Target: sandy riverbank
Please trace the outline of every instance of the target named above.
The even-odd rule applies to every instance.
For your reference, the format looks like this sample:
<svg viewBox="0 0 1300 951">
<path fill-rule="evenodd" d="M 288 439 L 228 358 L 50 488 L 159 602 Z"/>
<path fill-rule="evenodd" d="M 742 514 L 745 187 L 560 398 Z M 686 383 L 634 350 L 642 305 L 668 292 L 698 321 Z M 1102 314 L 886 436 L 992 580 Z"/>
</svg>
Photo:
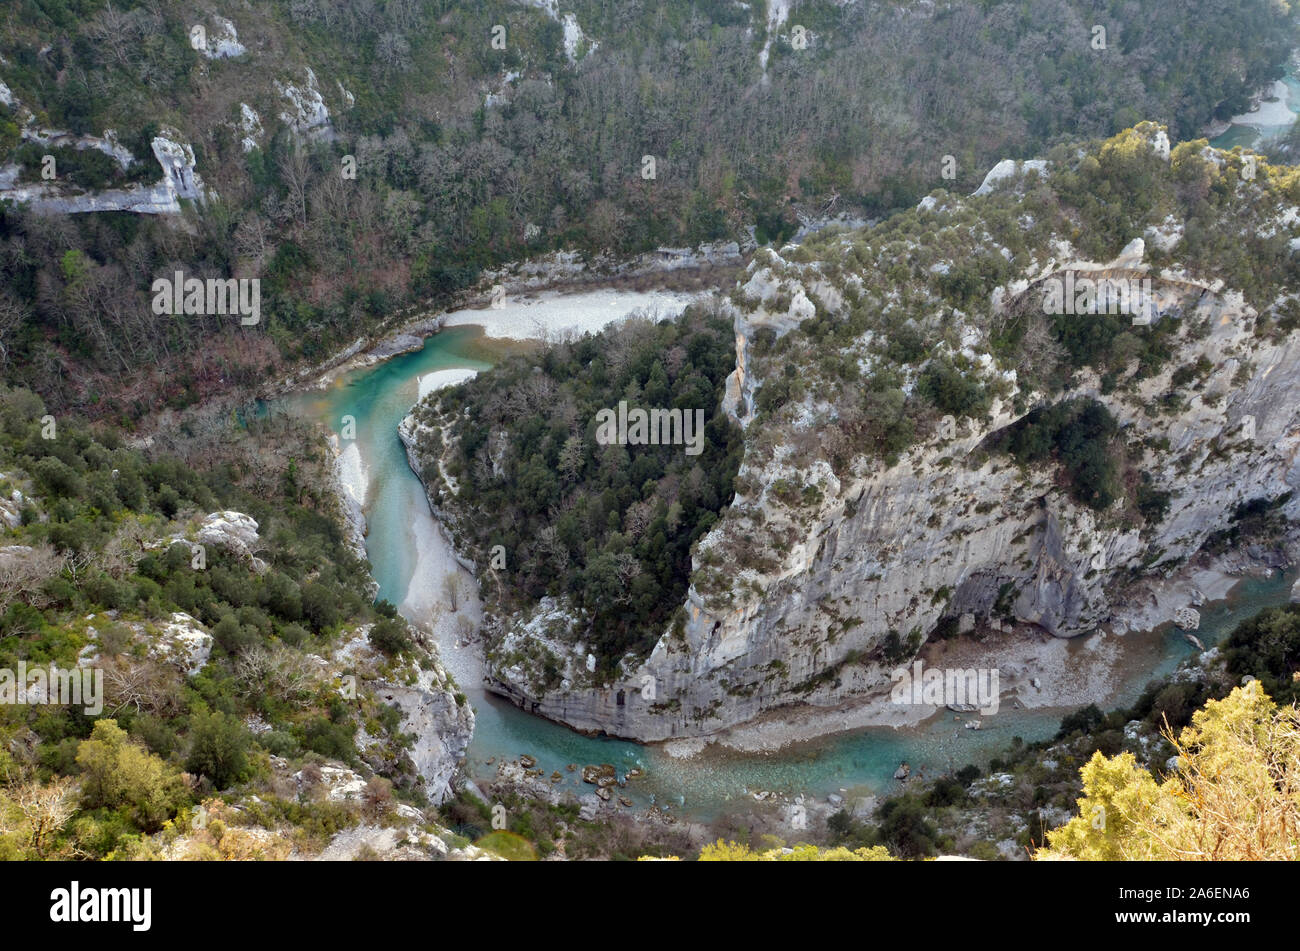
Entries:
<svg viewBox="0 0 1300 951">
<path fill-rule="evenodd" d="M 349 500 L 359 506 L 364 506 L 369 485 L 368 469 L 363 460 L 356 442 L 351 440 L 338 454 L 336 470 L 341 488 Z"/>
<path fill-rule="evenodd" d="M 1296 120 L 1296 114 L 1290 107 L 1290 89 L 1283 80 L 1277 80 L 1263 92 L 1262 96 L 1248 112 L 1231 118 L 1230 123 L 1260 129 L 1273 128 L 1290 125 Z"/>
<path fill-rule="evenodd" d="M 334 490 L 342 511 L 347 544 L 356 556 L 362 559 L 366 558 L 365 539 L 367 529 L 364 508 L 369 485 L 368 471 L 355 442 L 350 442 L 346 448 L 341 448 L 338 436 L 331 433 L 328 438 L 330 448 L 333 454 Z M 370 587 L 376 588 L 375 582 L 371 578 Z"/>
<path fill-rule="evenodd" d="M 473 576 L 457 561 L 450 543 L 440 527 L 432 518 L 417 517 L 412 520 L 416 554 L 415 566 L 405 599 L 399 607 L 402 614 L 430 633 L 437 644 L 442 664 L 462 686 L 476 686 L 483 680 L 484 668 L 481 652 L 472 635 L 482 621 L 482 605 L 477 595 L 477 584 Z M 451 584 L 455 587 L 455 611 L 449 591 Z"/>
<path fill-rule="evenodd" d="M 418 383 L 418 399 L 422 400 L 431 393 L 467 381 L 477 375 L 477 370 L 466 368 L 454 368 L 436 371 L 420 376 Z"/>
<path fill-rule="evenodd" d="M 482 326 L 487 337 L 517 340 L 556 340 L 598 332 L 610 324 L 627 316 L 640 313 L 658 319 L 675 317 L 702 295 L 672 291 L 625 291 L 612 288 L 603 288 L 570 294 L 551 291 L 530 295 L 502 298 L 502 305 L 458 310 L 445 315 L 444 326 Z"/>
</svg>

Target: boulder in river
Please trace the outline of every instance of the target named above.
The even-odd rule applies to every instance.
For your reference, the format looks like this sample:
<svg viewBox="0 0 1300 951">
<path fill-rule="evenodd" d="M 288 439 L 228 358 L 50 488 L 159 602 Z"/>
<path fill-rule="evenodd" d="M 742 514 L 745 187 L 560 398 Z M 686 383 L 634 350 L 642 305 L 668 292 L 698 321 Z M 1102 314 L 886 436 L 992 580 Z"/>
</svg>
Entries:
<svg viewBox="0 0 1300 951">
<path fill-rule="evenodd" d="M 617 779 L 615 767 L 611 764 L 601 764 L 599 765 L 587 765 L 582 768 L 582 778 L 584 783 L 602 786 L 612 785 Z"/>
</svg>

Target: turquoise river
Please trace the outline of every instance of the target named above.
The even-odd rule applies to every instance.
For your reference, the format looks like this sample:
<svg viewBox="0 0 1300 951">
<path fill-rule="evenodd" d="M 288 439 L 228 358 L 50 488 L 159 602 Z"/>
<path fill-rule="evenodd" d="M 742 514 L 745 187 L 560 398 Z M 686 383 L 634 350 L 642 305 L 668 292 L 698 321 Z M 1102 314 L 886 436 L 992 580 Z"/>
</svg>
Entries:
<svg viewBox="0 0 1300 951">
<path fill-rule="evenodd" d="M 652 802 L 685 816 L 706 820 L 742 803 L 757 789 L 821 797 L 844 790 L 849 797 L 886 793 L 898 787 L 892 776 L 900 761 L 911 763 L 913 776 L 935 775 L 971 762 L 982 763 L 1018 736 L 1031 741 L 1053 735 L 1066 708 L 1013 709 L 1008 703 L 978 731 L 962 729 L 945 710 L 914 729 L 868 728 L 793 745 L 771 754 L 742 754 L 713 745 L 691 758 L 674 758 L 660 747 L 580 735 L 560 725 L 529 715 L 474 684 L 462 683 L 478 717 L 465 768 L 475 780 L 492 777 L 500 760 L 530 754 L 547 774 L 559 769 L 564 787 L 579 793 L 589 791 L 567 764 L 613 763 L 621 773 L 635 765 L 646 772 L 625 790 L 640 807 Z M 355 417 L 358 448 L 368 469 L 369 483 L 365 509 L 368 525 L 367 550 L 381 597 L 401 605 L 412 582 L 416 559 L 416 525 L 432 519 L 421 485 L 410 469 L 395 429 L 417 399 L 419 378 L 433 371 L 456 368 L 487 369 L 502 350 L 497 341 L 487 342 L 478 327 L 463 326 L 444 330 L 426 340 L 424 348 L 341 376 L 327 388 L 294 394 L 280 401 L 276 408 L 305 414 L 339 434 L 344 415 Z M 1179 632 L 1168 626 L 1152 633 L 1125 635 L 1125 675 L 1119 689 L 1102 704 L 1108 709 L 1133 701 L 1150 679 L 1167 673 L 1195 651 Z M 1264 607 L 1286 602 L 1291 578 L 1276 574 L 1271 578 L 1242 580 L 1229 600 L 1204 606 L 1198 634 L 1207 647 L 1219 641 L 1238 622 Z"/>
</svg>

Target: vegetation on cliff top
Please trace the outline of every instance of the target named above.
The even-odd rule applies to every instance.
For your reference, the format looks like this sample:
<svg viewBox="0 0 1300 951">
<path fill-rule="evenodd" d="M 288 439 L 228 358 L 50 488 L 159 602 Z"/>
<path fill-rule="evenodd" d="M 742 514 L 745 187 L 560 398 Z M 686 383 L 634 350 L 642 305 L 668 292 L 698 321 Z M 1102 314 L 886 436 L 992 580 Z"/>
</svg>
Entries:
<svg viewBox="0 0 1300 951">
<path fill-rule="evenodd" d="M 0 856 L 7 858 L 100 857 L 148 851 L 144 838 L 215 792 L 252 783 L 274 809 L 287 808 L 305 834 L 356 821 L 348 811 L 322 804 L 279 802 L 268 757 L 275 754 L 301 766 L 333 760 L 386 772 L 409 799 L 422 797 L 404 754 L 400 712 L 359 686 L 349 699 L 330 678 L 320 678 L 309 653 L 328 655 L 362 623 L 390 650 L 414 651 L 412 634 L 388 604 L 372 606 L 365 567 L 348 549 L 338 521 L 322 448 L 286 419 L 228 423 L 222 444 L 177 444 L 177 454 L 131 448 L 105 427 L 89 427 L 74 417 L 61 417 L 48 429 L 40 399 L 23 390 L 0 390 L 0 488 L 20 519 L 0 550 L 0 668 L 76 667 L 81 657 L 94 653 L 103 676 L 103 708 L 98 719 L 79 706 L 0 703 Z M 198 569 L 189 541 L 198 518 L 215 510 L 236 510 L 256 518 L 260 535 L 254 552 L 239 553 L 222 544 L 207 544 Z M 197 674 L 157 652 L 178 612 L 188 633 L 212 633 L 212 656 Z M 376 741 L 363 756 L 354 742 L 360 727 Z"/>
<path fill-rule="evenodd" d="M 1092 704 L 1065 716 L 1054 738 L 1029 744 L 1018 739 L 987 764 L 971 764 L 927 783 L 915 784 L 881 803 L 872 821 L 857 820 L 844 810 L 828 823 L 828 842 L 850 848 L 884 845 L 892 854 L 908 858 L 951 852 L 987 859 L 1068 854 L 1081 858 L 1208 858 L 1215 840 L 1223 857 L 1289 858 L 1297 843 L 1280 832 L 1279 821 L 1293 822 L 1300 804 L 1295 702 L 1300 683 L 1300 604 L 1265 609 L 1236 626 L 1204 667 L 1198 662 L 1147 686 L 1135 705 L 1106 713 Z M 1252 841 L 1242 834 L 1253 828 L 1254 816 L 1263 835 Z M 1106 808 L 1108 820 L 1099 824 L 1094 804 Z M 1157 840 L 1157 832 L 1171 834 L 1164 847 Z M 1204 786 L 1203 795 L 1187 795 Z M 1248 676 L 1258 680 L 1238 686 Z"/>
<path fill-rule="evenodd" d="M 1178 757 L 1172 769 L 1155 774 L 1137 765 L 1131 752 L 1108 758 L 1099 752 L 1082 768 L 1083 796 L 1078 802 L 1079 814 L 1066 825 L 1047 834 L 1048 846 L 1034 855 L 1037 859 L 1232 861 L 1293 860 L 1300 858 L 1300 842 L 1295 831 L 1300 825 L 1300 714 L 1294 706 L 1279 708 L 1255 682 L 1236 688 L 1224 700 L 1212 700 L 1192 716 L 1192 723 L 1176 737 L 1166 729 L 1166 737 Z"/>
<path fill-rule="evenodd" d="M 1166 450 L 1157 435 L 1138 443 L 1117 422 L 1120 403 L 1159 430 L 1161 415 L 1175 413 L 1197 394 L 1209 406 L 1223 403 L 1223 381 L 1207 386 L 1215 363 L 1207 357 L 1174 367 L 1173 354 L 1194 348 L 1211 333 L 1216 315 L 1198 307 L 1199 281 L 1240 291 L 1257 316 L 1241 311 L 1247 330 L 1272 343 L 1293 332 L 1300 321 L 1300 260 L 1291 248 L 1300 196 L 1300 169 L 1271 165 L 1262 156 L 1211 149 L 1202 138 L 1165 150 L 1164 132 L 1149 122 L 1105 140 L 1051 150 L 1043 170 L 1028 169 L 985 196 L 964 197 L 938 190 L 917 207 L 866 229 L 821 232 L 796 247 L 757 251 L 750 280 L 733 290 L 730 300 L 751 318 L 745 373 L 756 393 L 738 492 L 745 502 L 726 511 L 711 539 L 694 585 L 717 612 L 748 603 L 790 546 L 789 537 L 819 512 L 817 485 L 827 464 L 842 485 L 893 467 L 914 444 L 936 450 L 938 467 L 956 462 L 942 458 L 945 425 L 991 427 L 994 411 L 1023 417 L 984 446 L 1006 449 L 1027 468 L 1057 461 L 1061 486 L 1075 502 L 1136 528 L 1162 521 L 1176 487 L 1152 484 L 1140 470 Z M 1156 286 L 1166 268 L 1182 283 L 1165 300 L 1165 314 L 1147 325 L 1134 324 L 1130 314 L 1061 315 L 1046 313 L 1044 288 L 1028 280 L 1078 261 L 1111 262 L 1136 238 L 1144 241 L 1143 263 Z M 805 294 L 813 312 L 796 323 L 792 302 Z M 1081 391 L 1079 401 L 1062 396 L 1069 389 Z"/>
<path fill-rule="evenodd" d="M 582 640 L 608 669 L 628 651 L 646 653 L 659 638 L 685 595 L 693 543 L 707 531 L 730 501 L 742 443 L 740 431 L 720 407 L 724 381 L 734 367 L 735 353 L 730 321 L 716 311 L 694 305 L 677 321 L 628 320 L 597 335 L 548 346 L 535 356 L 509 360 L 462 386 L 440 392 L 415 409 L 416 419 L 434 428 L 417 444 L 426 481 L 436 503 L 446 510 L 458 539 L 481 567 L 484 591 L 506 612 L 523 610 L 547 595 L 564 599 L 582 619 L 566 636 Z M 597 440 L 597 414 L 622 402 L 630 409 L 673 409 L 705 421 L 698 445 L 600 445 Z M 439 461 L 458 488 L 453 493 L 440 476 Z"/>
</svg>

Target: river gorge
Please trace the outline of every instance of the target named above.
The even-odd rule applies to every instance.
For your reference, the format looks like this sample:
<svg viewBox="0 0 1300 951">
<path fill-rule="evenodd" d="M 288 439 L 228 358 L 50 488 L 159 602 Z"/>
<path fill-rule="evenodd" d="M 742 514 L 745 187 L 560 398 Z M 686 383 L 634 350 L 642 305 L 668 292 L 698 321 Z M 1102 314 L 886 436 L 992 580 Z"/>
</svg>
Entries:
<svg viewBox="0 0 1300 951">
<path fill-rule="evenodd" d="M 489 367 L 504 354 L 532 346 L 527 340 L 560 332 L 593 330 L 626 314 L 650 308 L 665 316 L 686 306 L 686 295 L 602 289 L 511 298 L 495 309 L 456 311 L 419 349 L 333 376 L 323 386 L 282 397 L 276 408 L 303 414 L 343 437 L 346 416 L 354 420 L 355 440 L 343 440 L 339 469 L 346 489 L 362 504 L 367 526 L 365 545 L 380 597 L 398 605 L 404 617 L 435 635 L 445 666 L 453 673 L 475 710 L 477 724 L 464 768 L 470 779 L 491 780 L 502 763 L 531 755 L 543 774 L 560 773 L 558 788 L 581 795 L 591 790 L 568 765 L 612 763 L 621 775 L 634 768 L 644 772 L 622 792 L 638 807 L 654 805 L 684 817 L 707 820 L 765 790 L 787 798 L 840 796 L 850 802 L 897 789 L 893 774 L 902 761 L 910 764 L 912 777 L 933 777 L 971 762 L 983 762 L 1019 736 L 1028 741 L 1051 737 L 1065 713 L 1092 701 L 1106 710 L 1134 701 L 1149 680 L 1165 675 L 1197 651 L 1173 624 L 1120 636 L 1104 632 L 1067 640 L 1042 636 L 1037 642 L 1000 645 L 1048 683 L 1046 703 L 1005 697 L 999 713 L 982 719 L 980 730 L 964 729 L 966 717 L 941 708 L 918 723 L 858 728 L 804 740 L 771 717 L 727 745 L 699 741 L 644 745 L 610 738 L 586 736 L 522 710 L 482 688 L 483 662 L 471 632 L 480 615 L 473 577 L 456 560 L 430 509 L 421 483 L 411 469 L 396 429 L 416 401 L 435 387 L 453 384 Z M 1209 649 L 1247 616 L 1287 600 L 1292 574 L 1275 571 L 1224 583 L 1212 596 L 1233 587 L 1229 597 L 1202 606 L 1198 638 Z M 459 577 L 455 611 L 451 610 L 446 579 L 450 572 Z"/>
</svg>

